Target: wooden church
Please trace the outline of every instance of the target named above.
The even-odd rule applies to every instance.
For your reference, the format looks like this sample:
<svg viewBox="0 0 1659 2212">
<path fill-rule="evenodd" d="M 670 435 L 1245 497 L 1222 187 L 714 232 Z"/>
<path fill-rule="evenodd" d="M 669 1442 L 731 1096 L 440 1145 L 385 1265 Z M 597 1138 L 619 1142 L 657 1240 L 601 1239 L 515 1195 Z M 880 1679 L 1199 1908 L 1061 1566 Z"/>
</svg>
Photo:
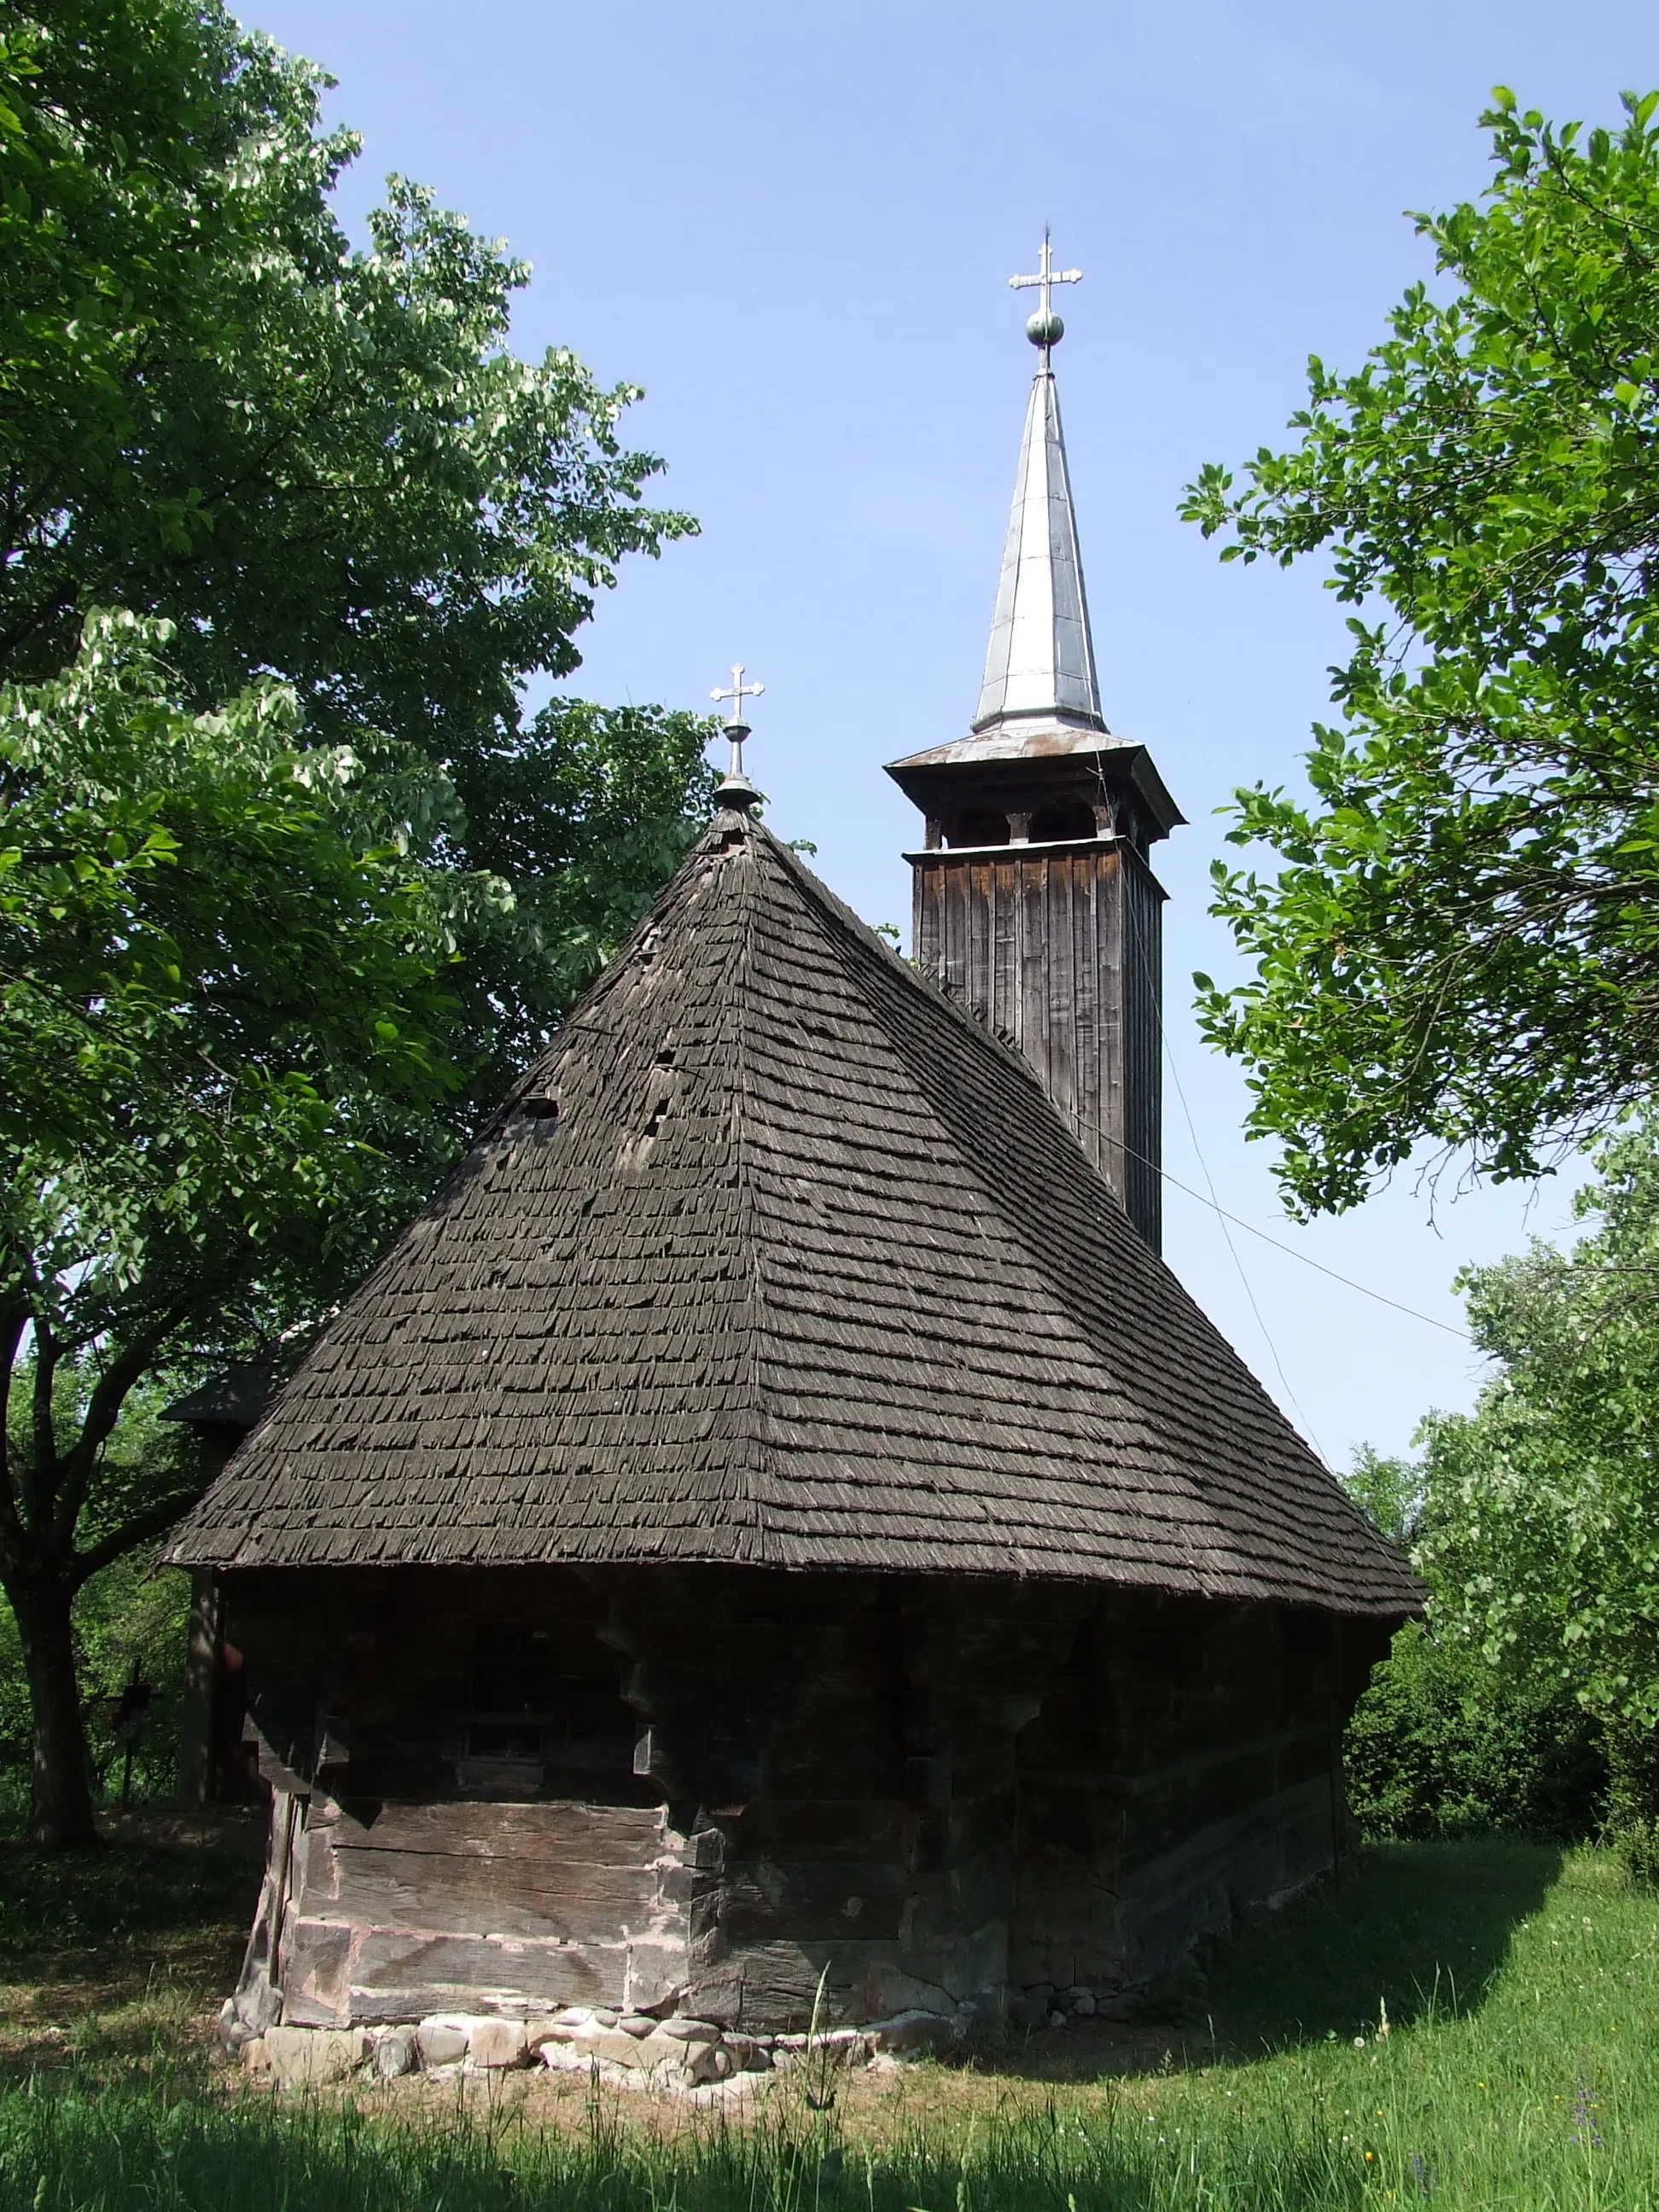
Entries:
<svg viewBox="0 0 1659 2212">
<path fill-rule="evenodd" d="M 1099 700 L 1049 349 L 1061 333 L 1045 284 L 1029 331 L 1039 349 L 981 707 L 970 734 L 891 768 L 927 820 L 915 868 L 915 964 L 896 957 L 764 827 L 739 767 L 679 875 L 455 1172 L 331 1326 L 174 1539 L 168 1555 L 210 1584 L 272 1802 L 270 1862 L 242 2000 L 252 2021 L 337 2026 L 581 2006 L 763 2032 L 804 2028 L 818 1989 L 833 2020 L 1042 2013 L 1064 1991 L 1095 2002 L 1170 1968 L 1199 1936 L 1294 1894 L 1344 1850 L 1341 1729 L 1416 1586 L 1159 1259 L 1159 902 L 1150 851 L 1180 818 L 1146 750 L 1109 732 Z"/>
</svg>

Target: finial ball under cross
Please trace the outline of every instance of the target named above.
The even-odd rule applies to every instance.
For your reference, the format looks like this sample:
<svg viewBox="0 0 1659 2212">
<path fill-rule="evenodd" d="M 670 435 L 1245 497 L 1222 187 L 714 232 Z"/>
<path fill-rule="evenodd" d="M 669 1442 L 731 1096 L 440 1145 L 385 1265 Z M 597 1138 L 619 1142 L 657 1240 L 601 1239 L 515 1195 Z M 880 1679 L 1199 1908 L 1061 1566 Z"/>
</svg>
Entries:
<svg viewBox="0 0 1659 2212">
<path fill-rule="evenodd" d="M 738 663 L 732 667 L 731 687 L 712 690 L 710 696 L 715 702 L 730 702 L 730 711 L 723 725 L 732 746 L 727 774 L 714 794 L 721 805 L 743 806 L 751 804 L 759 797 L 745 776 L 741 747 L 749 732 L 744 707 L 744 699 L 763 695 L 764 684 L 744 684 L 744 666 Z"/>
<path fill-rule="evenodd" d="M 1070 283 L 1081 281 L 1082 270 L 1077 269 L 1057 270 L 1053 268 L 1049 230 L 1045 225 L 1039 273 L 1013 276 L 1009 281 L 1012 289 L 1041 288 L 1039 311 L 1029 319 L 1026 327 L 1028 338 L 1042 350 L 1046 368 L 1048 350 L 1064 336 L 1064 323 L 1052 307 L 1051 287 L 1057 283 Z"/>
</svg>

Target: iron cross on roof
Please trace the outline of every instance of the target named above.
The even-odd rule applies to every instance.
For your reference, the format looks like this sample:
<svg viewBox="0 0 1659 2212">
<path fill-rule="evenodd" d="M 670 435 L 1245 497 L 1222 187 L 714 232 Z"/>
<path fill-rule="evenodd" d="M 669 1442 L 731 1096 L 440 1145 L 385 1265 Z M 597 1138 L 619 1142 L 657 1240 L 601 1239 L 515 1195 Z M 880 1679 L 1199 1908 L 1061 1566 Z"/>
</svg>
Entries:
<svg viewBox="0 0 1659 2212">
<path fill-rule="evenodd" d="M 730 712 L 723 724 L 732 746 L 727 774 L 714 794 L 720 804 L 750 804 L 758 796 L 744 775 L 742 745 L 750 731 L 744 711 L 744 700 L 763 694 L 764 684 L 744 684 L 744 665 L 737 663 L 733 667 L 732 686 L 711 690 L 710 697 L 716 702 L 730 701 Z"/>
<path fill-rule="evenodd" d="M 1051 287 L 1057 283 L 1071 283 L 1081 281 L 1083 272 L 1078 269 L 1059 270 L 1053 269 L 1049 228 L 1045 225 L 1039 272 L 1032 275 L 1016 275 L 1009 279 L 1011 289 L 1040 288 L 1039 311 L 1027 320 L 1027 337 L 1042 350 L 1046 368 L 1048 349 L 1064 336 L 1064 323 L 1052 307 Z"/>
<path fill-rule="evenodd" d="M 732 683 L 729 688 L 711 690 L 710 698 L 717 702 L 727 700 L 732 701 L 732 710 L 726 720 L 726 727 L 748 729 L 742 703 L 746 697 L 763 695 L 765 688 L 763 684 L 744 684 L 743 679 L 745 671 L 743 664 L 736 664 L 732 669 Z"/>
</svg>

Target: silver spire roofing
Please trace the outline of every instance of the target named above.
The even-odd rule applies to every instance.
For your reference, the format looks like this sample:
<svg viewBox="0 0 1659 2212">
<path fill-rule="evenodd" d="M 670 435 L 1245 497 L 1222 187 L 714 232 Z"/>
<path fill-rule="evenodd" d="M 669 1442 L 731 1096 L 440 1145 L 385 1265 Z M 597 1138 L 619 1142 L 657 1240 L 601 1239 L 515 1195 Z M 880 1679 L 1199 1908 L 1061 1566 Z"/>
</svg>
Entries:
<svg viewBox="0 0 1659 2212">
<path fill-rule="evenodd" d="M 974 731 L 983 733 L 1015 717 L 1042 716 L 1104 731 L 1051 351 L 1063 335 L 1063 323 L 1052 308 L 1051 285 L 1079 281 L 1081 271 L 1053 270 L 1048 235 L 1045 233 L 1039 274 L 1010 279 L 1014 287 L 1039 286 L 1041 306 L 1027 324 L 1027 334 L 1040 353 L 1028 408 L 993 625 Z"/>
</svg>

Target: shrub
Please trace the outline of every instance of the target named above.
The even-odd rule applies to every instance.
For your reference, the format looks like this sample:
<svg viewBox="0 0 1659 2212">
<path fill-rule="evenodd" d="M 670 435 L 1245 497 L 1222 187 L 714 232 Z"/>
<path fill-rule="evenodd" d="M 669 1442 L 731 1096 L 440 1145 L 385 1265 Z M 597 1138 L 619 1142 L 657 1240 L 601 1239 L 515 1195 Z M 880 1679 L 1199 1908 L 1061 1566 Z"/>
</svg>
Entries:
<svg viewBox="0 0 1659 2212">
<path fill-rule="evenodd" d="M 1441 1640 L 1414 1622 L 1401 1629 L 1354 1712 L 1344 1746 L 1351 1808 L 1368 1838 L 1455 1838 L 1494 1832 L 1568 1841 L 1584 1839 L 1602 1827 L 1607 1811 L 1607 1759 L 1597 1726 L 1566 1692 L 1547 1694 L 1507 1681 L 1465 1645 Z"/>
</svg>

